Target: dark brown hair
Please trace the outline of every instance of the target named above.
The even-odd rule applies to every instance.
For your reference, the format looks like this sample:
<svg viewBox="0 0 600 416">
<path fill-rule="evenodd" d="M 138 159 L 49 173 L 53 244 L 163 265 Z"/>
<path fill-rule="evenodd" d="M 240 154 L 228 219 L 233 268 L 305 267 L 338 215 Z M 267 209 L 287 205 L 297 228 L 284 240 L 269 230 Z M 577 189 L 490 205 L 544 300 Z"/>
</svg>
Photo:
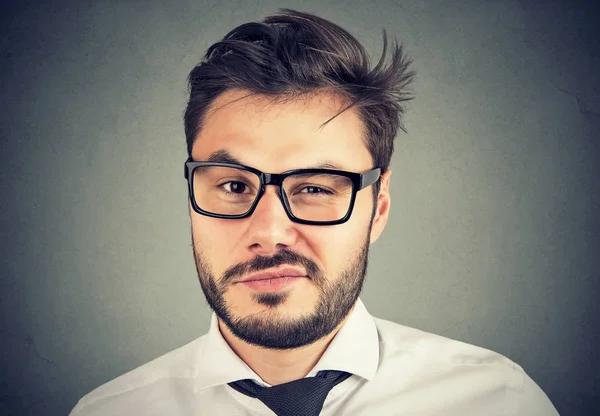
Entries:
<svg viewBox="0 0 600 416">
<path fill-rule="evenodd" d="M 407 69 L 411 61 L 406 58 L 396 40 L 391 49 L 391 62 L 385 67 L 385 60 L 388 47 L 386 33 L 383 29 L 383 52 L 378 64 L 371 69 L 368 55 L 365 49 L 351 33 L 331 22 L 312 14 L 282 8 L 279 13 L 268 16 L 261 22 L 252 22 L 240 25 L 208 49 L 202 60 L 189 74 L 189 87 L 190 95 L 184 119 L 188 155 L 201 128 L 208 109 L 215 99 L 226 90 L 234 88 L 248 91 L 250 95 L 262 95 L 283 101 L 323 92 L 330 92 L 343 99 L 347 106 L 333 118 L 350 108 L 356 108 L 366 132 L 365 142 L 375 166 L 387 171 L 394 148 L 394 139 L 399 128 L 406 133 L 401 117 L 405 110 L 403 103 L 412 98 L 407 89 L 414 76 L 414 72 Z M 375 196 L 378 192 L 378 182 L 374 188 Z"/>
</svg>

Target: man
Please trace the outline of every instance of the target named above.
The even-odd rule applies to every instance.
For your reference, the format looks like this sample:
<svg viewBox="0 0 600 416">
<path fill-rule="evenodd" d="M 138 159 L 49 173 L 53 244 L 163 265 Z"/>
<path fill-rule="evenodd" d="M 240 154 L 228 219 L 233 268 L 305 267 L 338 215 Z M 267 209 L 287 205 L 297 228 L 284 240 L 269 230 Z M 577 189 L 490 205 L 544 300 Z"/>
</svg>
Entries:
<svg viewBox="0 0 600 416">
<path fill-rule="evenodd" d="M 372 317 L 359 298 L 365 276 L 369 245 L 380 238 L 390 211 L 390 161 L 405 102 L 410 98 L 406 88 L 414 76 L 400 47 L 393 45 L 391 64 L 385 65 L 387 43 L 384 31 L 384 53 L 379 63 L 371 69 L 364 49 L 352 35 L 332 23 L 310 14 L 285 9 L 259 23 L 249 23 L 236 28 L 208 50 L 203 61 L 189 74 L 190 96 L 184 120 L 189 158 L 185 164 L 194 252 L 199 281 L 213 314 L 209 333 L 96 389 L 78 402 L 71 415 L 444 415 L 558 415 L 548 398 L 517 364 L 494 352 Z"/>
</svg>

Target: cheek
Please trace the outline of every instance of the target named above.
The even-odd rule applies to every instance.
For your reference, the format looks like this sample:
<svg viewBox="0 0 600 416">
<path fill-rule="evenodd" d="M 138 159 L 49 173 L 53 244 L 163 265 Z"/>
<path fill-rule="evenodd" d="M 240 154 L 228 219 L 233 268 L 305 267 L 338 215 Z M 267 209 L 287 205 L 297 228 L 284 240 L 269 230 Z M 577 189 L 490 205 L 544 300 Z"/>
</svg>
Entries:
<svg viewBox="0 0 600 416">
<path fill-rule="evenodd" d="M 349 221 L 339 225 L 327 227 L 323 230 L 314 230 L 308 238 L 312 241 L 312 249 L 316 254 L 323 267 L 325 272 L 329 278 L 333 278 L 353 260 L 357 252 L 362 246 L 368 230 L 368 226 L 370 219 L 370 204 L 367 215 L 356 210 L 352 215 Z"/>
<path fill-rule="evenodd" d="M 220 272 L 223 268 L 228 266 L 227 261 L 227 253 L 234 253 L 235 242 L 239 240 L 236 234 L 238 228 L 229 226 L 232 224 L 223 224 L 222 222 L 227 220 L 212 219 L 208 217 L 196 216 L 191 219 L 194 250 L 202 252 L 203 256 L 211 265 L 215 272 Z"/>
<path fill-rule="evenodd" d="M 351 217 L 347 223 L 355 234 L 355 239 L 361 239 L 368 229 L 369 227 L 373 210 L 373 194 L 371 188 L 367 188 L 362 190 L 357 194 L 353 210 Z"/>
<path fill-rule="evenodd" d="M 343 235 L 340 235 L 337 243 L 340 249 L 344 250 L 346 260 L 347 258 L 355 256 L 357 250 L 362 247 L 370 226 L 373 204 L 372 191 L 370 189 L 360 192 L 357 196 L 351 217 L 347 223 L 343 224 Z"/>
</svg>

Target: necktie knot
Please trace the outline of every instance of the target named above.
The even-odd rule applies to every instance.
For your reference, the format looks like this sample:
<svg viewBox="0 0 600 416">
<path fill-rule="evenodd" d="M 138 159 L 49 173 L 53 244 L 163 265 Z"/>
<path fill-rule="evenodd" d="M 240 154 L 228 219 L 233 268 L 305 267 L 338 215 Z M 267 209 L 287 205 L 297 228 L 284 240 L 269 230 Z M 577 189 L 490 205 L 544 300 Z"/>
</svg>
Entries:
<svg viewBox="0 0 600 416">
<path fill-rule="evenodd" d="M 316 377 L 309 377 L 278 385 L 271 387 L 263 387 L 248 379 L 234 382 L 228 384 L 234 389 L 246 395 L 259 399 L 279 416 L 295 416 L 299 415 L 308 416 L 318 416 L 323 406 L 323 404 L 330 390 L 336 385 L 350 377 L 350 373 L 339 371 L 330 370 L 319 372 Z"/>
</svg>

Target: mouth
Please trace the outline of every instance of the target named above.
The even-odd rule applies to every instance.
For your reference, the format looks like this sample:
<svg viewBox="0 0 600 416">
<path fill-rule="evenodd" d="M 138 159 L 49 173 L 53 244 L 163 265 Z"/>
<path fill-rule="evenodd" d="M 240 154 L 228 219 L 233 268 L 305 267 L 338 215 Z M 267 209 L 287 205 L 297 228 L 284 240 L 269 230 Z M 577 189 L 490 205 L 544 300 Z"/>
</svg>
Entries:
<svg viewBox="0 0 600 416">
<path fill-rule="evenodd" d="M 236 282 L 253 290 L 263 292 L 269 292 L 278 291 L 299 280 L 308 278 L 307 273 L 295 268 L 286 267 L 276 270 L 264 271 L 245 277 L 243 280 Z"/>
<path fill-rule="evenodd" d="M 236 283 L 246 283 L 256 281 L 270 280 L 284 278 L 294 278 L 307 277 L 307 275 L 304 271 L 294 268 L 289 267 L 279 268 L 281 269 L 263 271 L 250 275 L 239 281 Z"/>
<path fill-rule="evenodd" d="M 262 292 L 273 292 L 281 290 L 290 285 L 294 283 L 303 279 L 308 278 L 305 276 L 283 276 L 266 279 L 256 280 L 246 280 L 239 283 L 244 286 L 255 291 Z"/>
</svg>

